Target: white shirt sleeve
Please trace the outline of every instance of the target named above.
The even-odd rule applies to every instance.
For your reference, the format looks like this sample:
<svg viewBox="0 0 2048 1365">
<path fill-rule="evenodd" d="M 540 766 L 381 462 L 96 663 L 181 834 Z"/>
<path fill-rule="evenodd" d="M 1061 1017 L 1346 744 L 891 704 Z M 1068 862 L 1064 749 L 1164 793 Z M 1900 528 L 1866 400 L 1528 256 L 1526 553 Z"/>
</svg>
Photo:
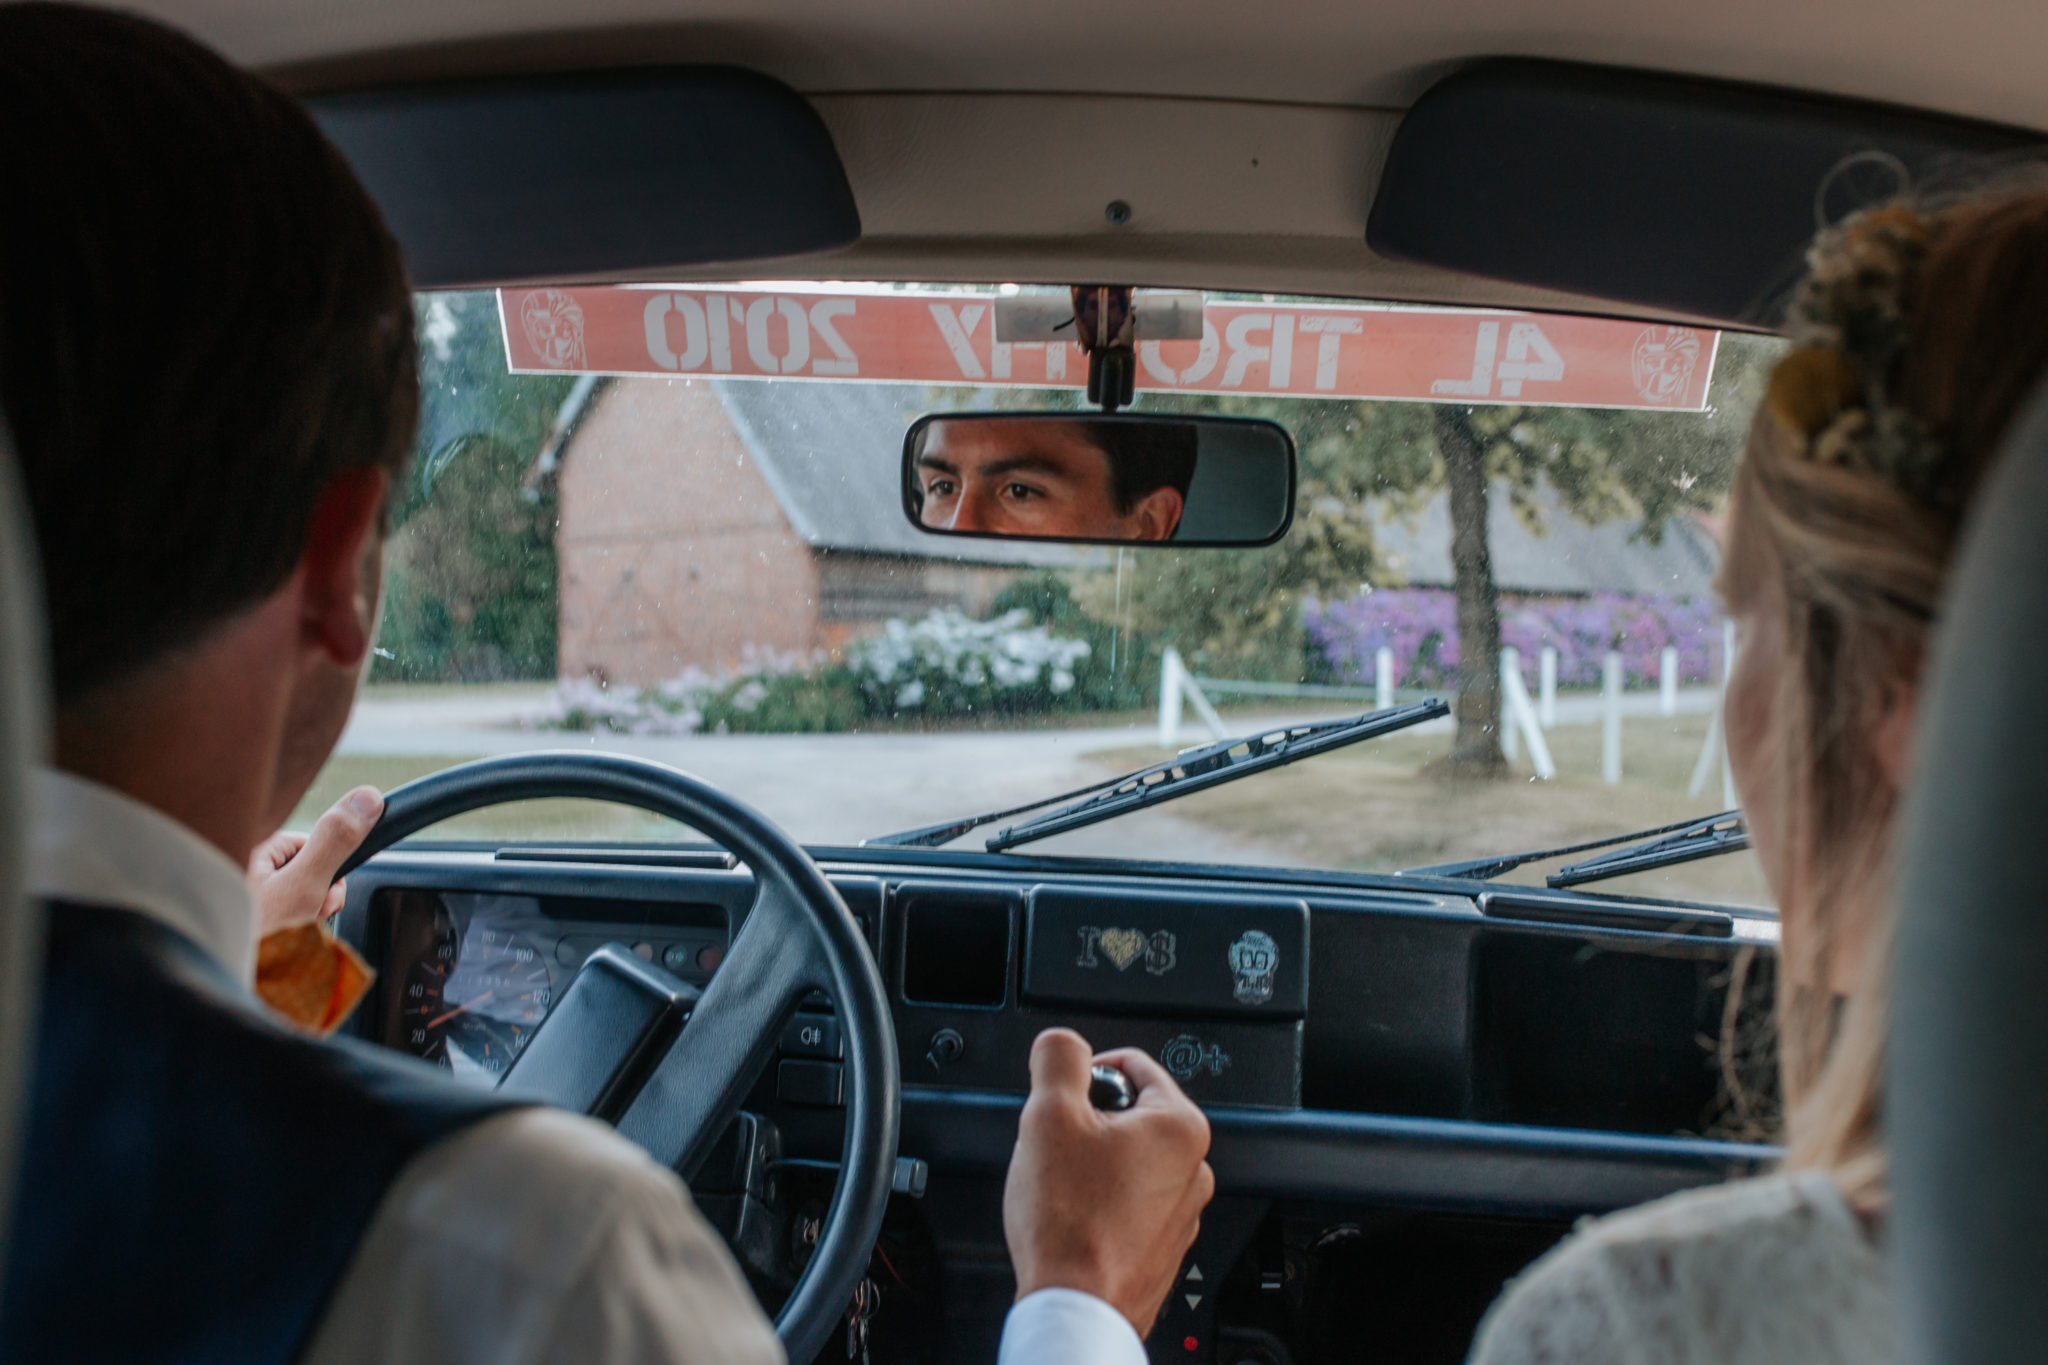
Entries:
<svg viewBox="0 0 2048 1365">
<path fill-rule="evenodd" d="M 606 1365 L 616 1362 L 652 1365 L 785 1365 L 779 1342 L 736 1265 L 677 1177 L 602 1123 L 553 1110 L 528 1108 L 485 1120 L 415 1157 L 386 1193 L 303 1358 L 309 1365 L 375 1360 L 390 1365 Z"/>
<path fill-rule="evenodd" d="M 1143 1344 L 1128 1319 L 1102 1299 L 1080 1291 L 1060 1287 L 1034 1291 L 1013 1306 L 1005 1321 L 997 1365 L 1146 1365 L 1148 1359 Z"/>
</svg>

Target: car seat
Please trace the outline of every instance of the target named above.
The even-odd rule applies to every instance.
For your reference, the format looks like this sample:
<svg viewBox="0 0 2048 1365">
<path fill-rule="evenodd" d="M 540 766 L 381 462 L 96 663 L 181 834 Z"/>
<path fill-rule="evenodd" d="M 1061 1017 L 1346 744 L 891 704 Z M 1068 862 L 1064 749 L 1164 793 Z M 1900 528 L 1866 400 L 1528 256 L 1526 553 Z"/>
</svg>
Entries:
<svg viewBox="0 0 2048 1365">
<path fill-rule="evenodd" d="M 16 1133 L 38 974 L 37 924 L 26 899 L 32 768 L 45 743 L 43 658 L 38 585 L 27 514 L 4 421 L 0 421 L 0 1258 L 8 1248 L 6 1203 L 13 1189 Z"/>
<path fill-rule="evenodd" d="M 1966 529 L 1935 644 L 1917 737 L 1916 778 L 1902 821 L 1900 908 L 1886 1109 L 1894 1188 L 1890 1238 L 1904 1360 L 1987 1365 L 2048 1359 L 2048 948 L 2048 900 L 2042 852 L 2048 833 L 2048 511 L 2048 387 L 2019 417 Z"/>
</svg>

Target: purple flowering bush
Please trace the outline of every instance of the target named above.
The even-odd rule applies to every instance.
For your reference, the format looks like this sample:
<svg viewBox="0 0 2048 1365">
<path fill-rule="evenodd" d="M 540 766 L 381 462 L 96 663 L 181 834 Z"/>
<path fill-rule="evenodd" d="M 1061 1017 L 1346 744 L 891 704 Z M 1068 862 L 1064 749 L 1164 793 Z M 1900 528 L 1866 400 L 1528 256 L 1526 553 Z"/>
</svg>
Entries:
<svg viewBox="0 0 2048 1365">
<path fill-rule="evenodd" d="M 1721 618 L 1712 599 L 1605 593 L 1585 598 L 1503 598 L 1500 605 L 1503 644 L 1519 650 L 1532 677 L 1542 648 L 1557 649 L 1559 686 L 1599 686 L 1603 656 L 1610 650 L 1621 652 L 1627 686 L 1656 685 L 1662 649 L 1676 646 L 1682 683 L 1708 683 L 1720 678 Z M 1454 685 L 1459 659 L 1455 593 L 1445 589 L 1401 588 L 1376 590 L 1330 604 L 1311 600 L 1304 605 L 1304 621 L 1312 643 L 1339 681 L 1372 683 L 1377 649 L 1391 650 L 1395 685 L 1434 688 Z"/>
</svg>

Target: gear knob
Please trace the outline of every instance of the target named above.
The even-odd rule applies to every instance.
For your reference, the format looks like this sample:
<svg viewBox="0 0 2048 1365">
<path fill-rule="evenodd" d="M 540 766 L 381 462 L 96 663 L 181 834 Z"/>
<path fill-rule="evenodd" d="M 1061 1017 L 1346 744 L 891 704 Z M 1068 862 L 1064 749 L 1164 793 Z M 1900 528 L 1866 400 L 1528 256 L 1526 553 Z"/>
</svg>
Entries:
<svg viewBox="0 0 2048 1365">
<path fill-rule="evenodd" d="M 1114 1112 L 1129 1109 L 1135 1103 L 1136 1092 L 1132 1082 L 1120 1069 L 1096 1063 L 1091 1068 L 1091 1080 L 1089 1090 L 1090 1102 L 1099 1110 Z"/>
</svg>

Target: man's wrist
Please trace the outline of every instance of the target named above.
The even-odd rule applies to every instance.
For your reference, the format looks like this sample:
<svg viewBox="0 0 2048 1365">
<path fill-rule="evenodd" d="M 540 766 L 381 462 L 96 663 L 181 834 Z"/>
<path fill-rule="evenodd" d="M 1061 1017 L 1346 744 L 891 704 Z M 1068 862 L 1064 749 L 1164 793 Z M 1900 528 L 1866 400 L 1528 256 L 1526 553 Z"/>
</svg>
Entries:
<svg viewBox="0 0 2048 1365">
<path fill-rule="evenodd" d="M 1084 1290 L 1059 1285 L 1034 1289 L 1021 1295 L 1006 1319 L 997 1365 L 1145 1365 L 1147 1358 L 1143 1343 L 1129 1319 L 1107 1301 Z"/>
</svg>

